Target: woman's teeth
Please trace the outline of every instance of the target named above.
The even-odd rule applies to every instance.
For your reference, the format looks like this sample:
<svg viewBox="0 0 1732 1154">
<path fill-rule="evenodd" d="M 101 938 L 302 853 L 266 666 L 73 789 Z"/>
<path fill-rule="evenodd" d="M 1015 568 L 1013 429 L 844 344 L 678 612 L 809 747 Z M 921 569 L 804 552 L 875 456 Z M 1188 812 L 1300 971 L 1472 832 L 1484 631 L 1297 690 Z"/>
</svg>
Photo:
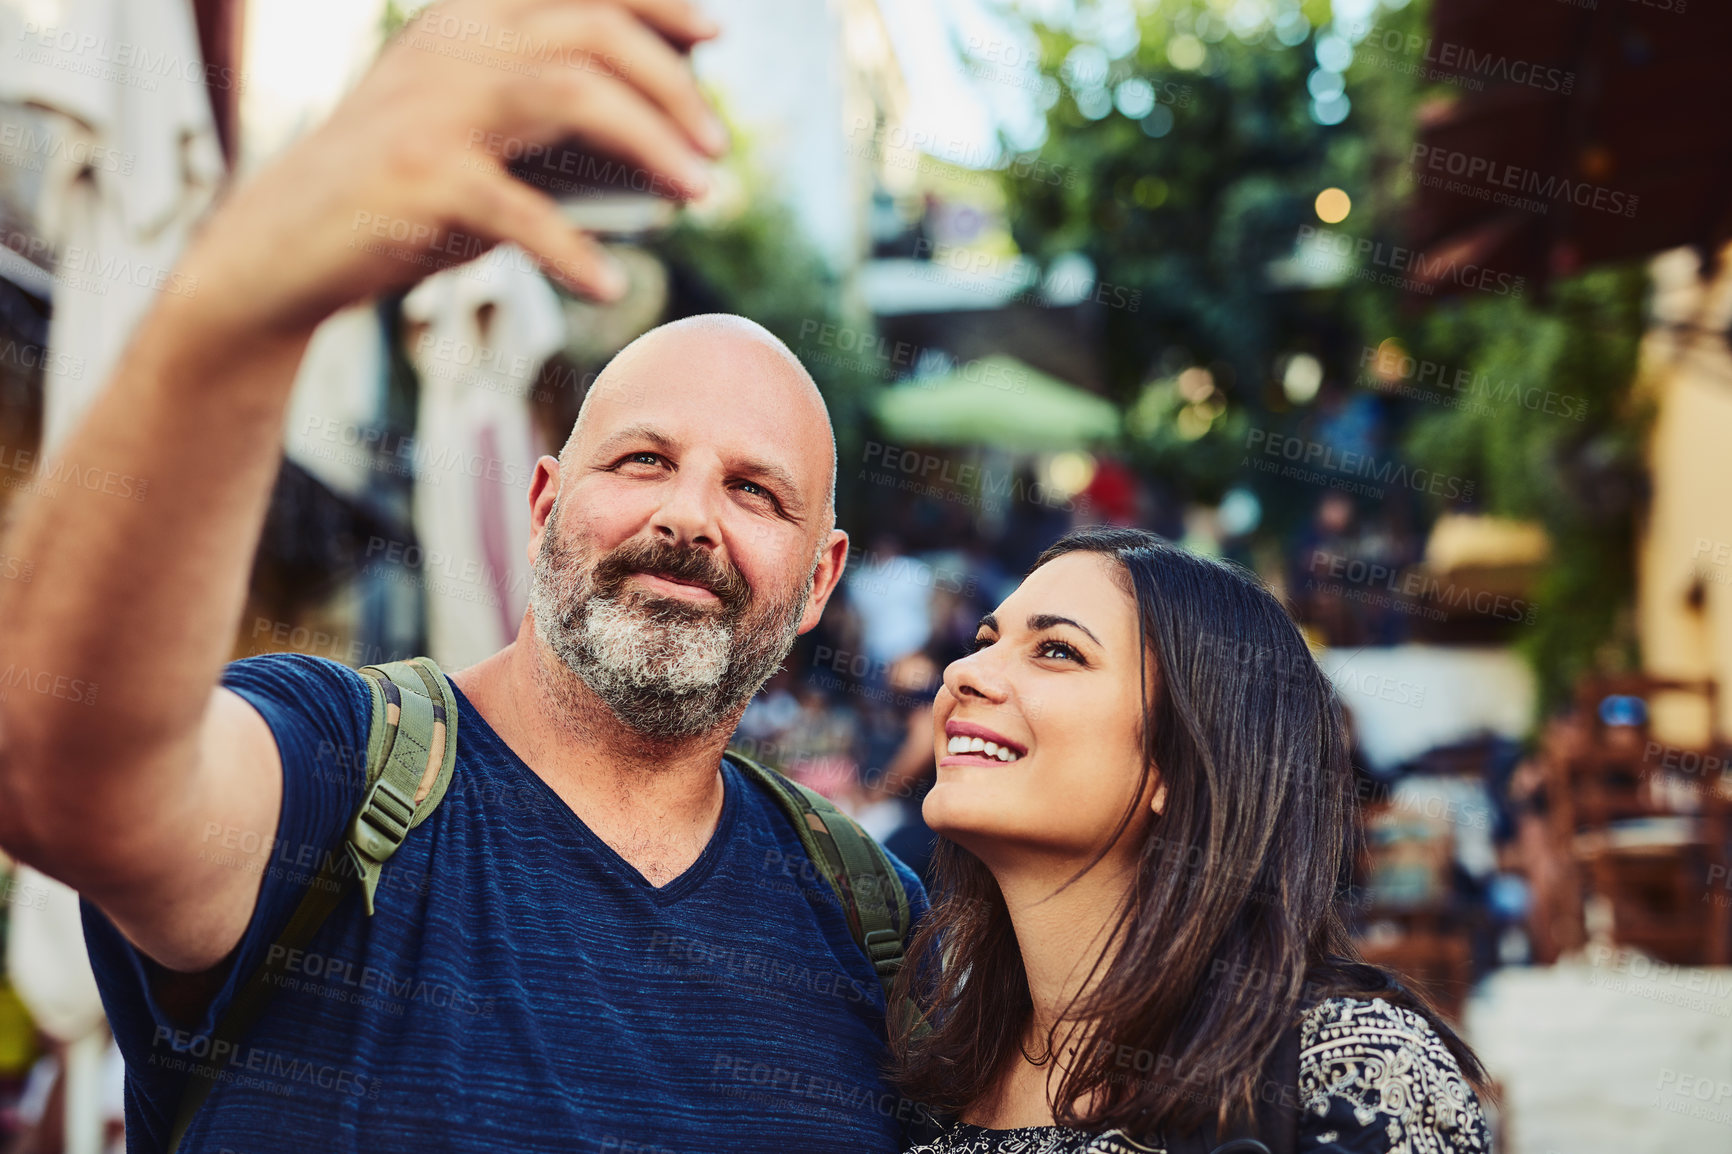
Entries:
<svg viewBox="0 0 1732 1154">
<path fill-rule="evenodd" d="M 1006 762 L 1012 762 L 1019 759 L 1021 755 L 1006 747 L 1002 747 L 992 742 L 976 737 L 954 736 L 949 739 L 947 752 L 951 754 L 984 753 L 987 757 Z"/>
</svg>

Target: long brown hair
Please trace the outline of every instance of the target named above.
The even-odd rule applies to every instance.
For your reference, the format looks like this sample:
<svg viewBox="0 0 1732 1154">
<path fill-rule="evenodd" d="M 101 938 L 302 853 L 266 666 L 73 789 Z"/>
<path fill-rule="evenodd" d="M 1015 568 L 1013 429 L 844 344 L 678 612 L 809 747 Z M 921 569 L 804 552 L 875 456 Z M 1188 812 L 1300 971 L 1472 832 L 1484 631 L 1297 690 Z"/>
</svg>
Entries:
<svg viewBox="0 0 1732 1154">
<path fill-rule="evenodd" d="M 1061 1026 L 1086 1023 L 1087 1037 L 1052 1092 L 1055 1119 L 1081 1129 L 1180 1134 L 1252 1109 L 1270 1052 L 1307 1006 L 1330 994 L 1377 996 L 1420 1013 L 1434 1026 L 1470 1079 L 1483 1083 L 1484 1073 L 1471 1052 L 1416 993 L 1358 959 L 1339 908 L 1356 835 L 1354 786 L 1339 705 L 1298 630 L 1276 600 L 1250 575 L 1231 564 L 1200 558 L 1141 530 L 1095 528 L 1072 531 L 1041 555 L 1034 568 L 1071 552 L 1092 552 L 1114 559 L 1135 603 L 1144 642 L 1143 773 L 1133 797 L 1144 798 L 1155 772 L 1166 789 L 1165 808 L 1142 832 L 1135 874 L 1090 977 L 1098 980 L 1066 1010 L 1044 1042 L 1050 1056 Z M 894 1076 L 909 1096 L 944 1114 L 957 1114 L 989 1093 L 1022 1046 L 1032 1007 L 1017 940 L 998 884 L 978 858 L 943 838 L 934 856 L 934 910 L 914 939 L 901 979 L 923 1011 L 924 1023 L 892 1033 Z M 1138 813 L 1133 802 L 1108 843 L 1126 835 Z"/>
</svg>

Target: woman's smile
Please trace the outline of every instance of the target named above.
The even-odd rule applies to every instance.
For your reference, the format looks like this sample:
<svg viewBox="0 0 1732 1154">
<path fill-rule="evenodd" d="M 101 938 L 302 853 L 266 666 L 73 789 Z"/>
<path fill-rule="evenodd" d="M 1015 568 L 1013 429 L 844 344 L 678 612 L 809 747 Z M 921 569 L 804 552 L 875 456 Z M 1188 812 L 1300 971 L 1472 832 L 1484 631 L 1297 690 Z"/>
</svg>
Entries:
<svg viewBox="0 0 1732 1154">
<path fill-rule="evenodd" d="M 1027 747 L 981 725 L 952 718 L 944 724 L 944 731 L 947 737 L 947 755 L 939 761 L 939 767 L 981 764 L 1009 763 L 1019 760 L 1027 754 Z"/>
</svg>

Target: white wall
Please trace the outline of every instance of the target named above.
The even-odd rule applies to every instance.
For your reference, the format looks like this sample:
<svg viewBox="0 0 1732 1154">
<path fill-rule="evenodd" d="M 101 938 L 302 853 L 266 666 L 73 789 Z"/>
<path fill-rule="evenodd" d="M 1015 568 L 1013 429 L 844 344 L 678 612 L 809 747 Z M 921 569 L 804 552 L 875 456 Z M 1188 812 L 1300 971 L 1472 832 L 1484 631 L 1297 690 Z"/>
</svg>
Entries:
<svg viewBox="0 0 1732 1154">
<path fill-rule="evenodd" d="M 771 189 L 792 206 L 810 238 L 831 263 L 842 268 L 851 262 L 861 226 L 860 191 L 854 187 L 853 170 L 847 151 L 842 17 L 835 0 L 707 0 L 706 9 L 725 30 L 718 40 L 699 48 L 694 60 L 701 78 L 716 89 L 729 113 L 748 136 L 754 160 L 771 178 Z"/>
</svg>

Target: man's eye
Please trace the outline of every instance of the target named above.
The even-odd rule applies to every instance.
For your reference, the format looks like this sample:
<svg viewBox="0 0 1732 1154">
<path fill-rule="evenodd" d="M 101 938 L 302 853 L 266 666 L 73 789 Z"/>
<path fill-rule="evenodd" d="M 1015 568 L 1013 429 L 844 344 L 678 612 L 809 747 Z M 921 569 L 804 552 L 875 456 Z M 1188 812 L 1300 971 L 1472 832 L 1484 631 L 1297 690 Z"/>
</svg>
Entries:
<svg viewBox="0 0 1732 1154">
<path fill-rule="evenodd" d="M 739 481 L 736 486 L 737 490 L 762 502 L 769 507 L 770 511 L 780 514 L 782 508 L 782 504 L 774 492 L 763 484 L 750 481 Z"/>
<path fill-rule="evenodd" d="M 645 451 L 631 454 L 627 459 L 629 463 L 656 465 L 660 463 L 661 459 L 657 454 Z"/>
</svg>

